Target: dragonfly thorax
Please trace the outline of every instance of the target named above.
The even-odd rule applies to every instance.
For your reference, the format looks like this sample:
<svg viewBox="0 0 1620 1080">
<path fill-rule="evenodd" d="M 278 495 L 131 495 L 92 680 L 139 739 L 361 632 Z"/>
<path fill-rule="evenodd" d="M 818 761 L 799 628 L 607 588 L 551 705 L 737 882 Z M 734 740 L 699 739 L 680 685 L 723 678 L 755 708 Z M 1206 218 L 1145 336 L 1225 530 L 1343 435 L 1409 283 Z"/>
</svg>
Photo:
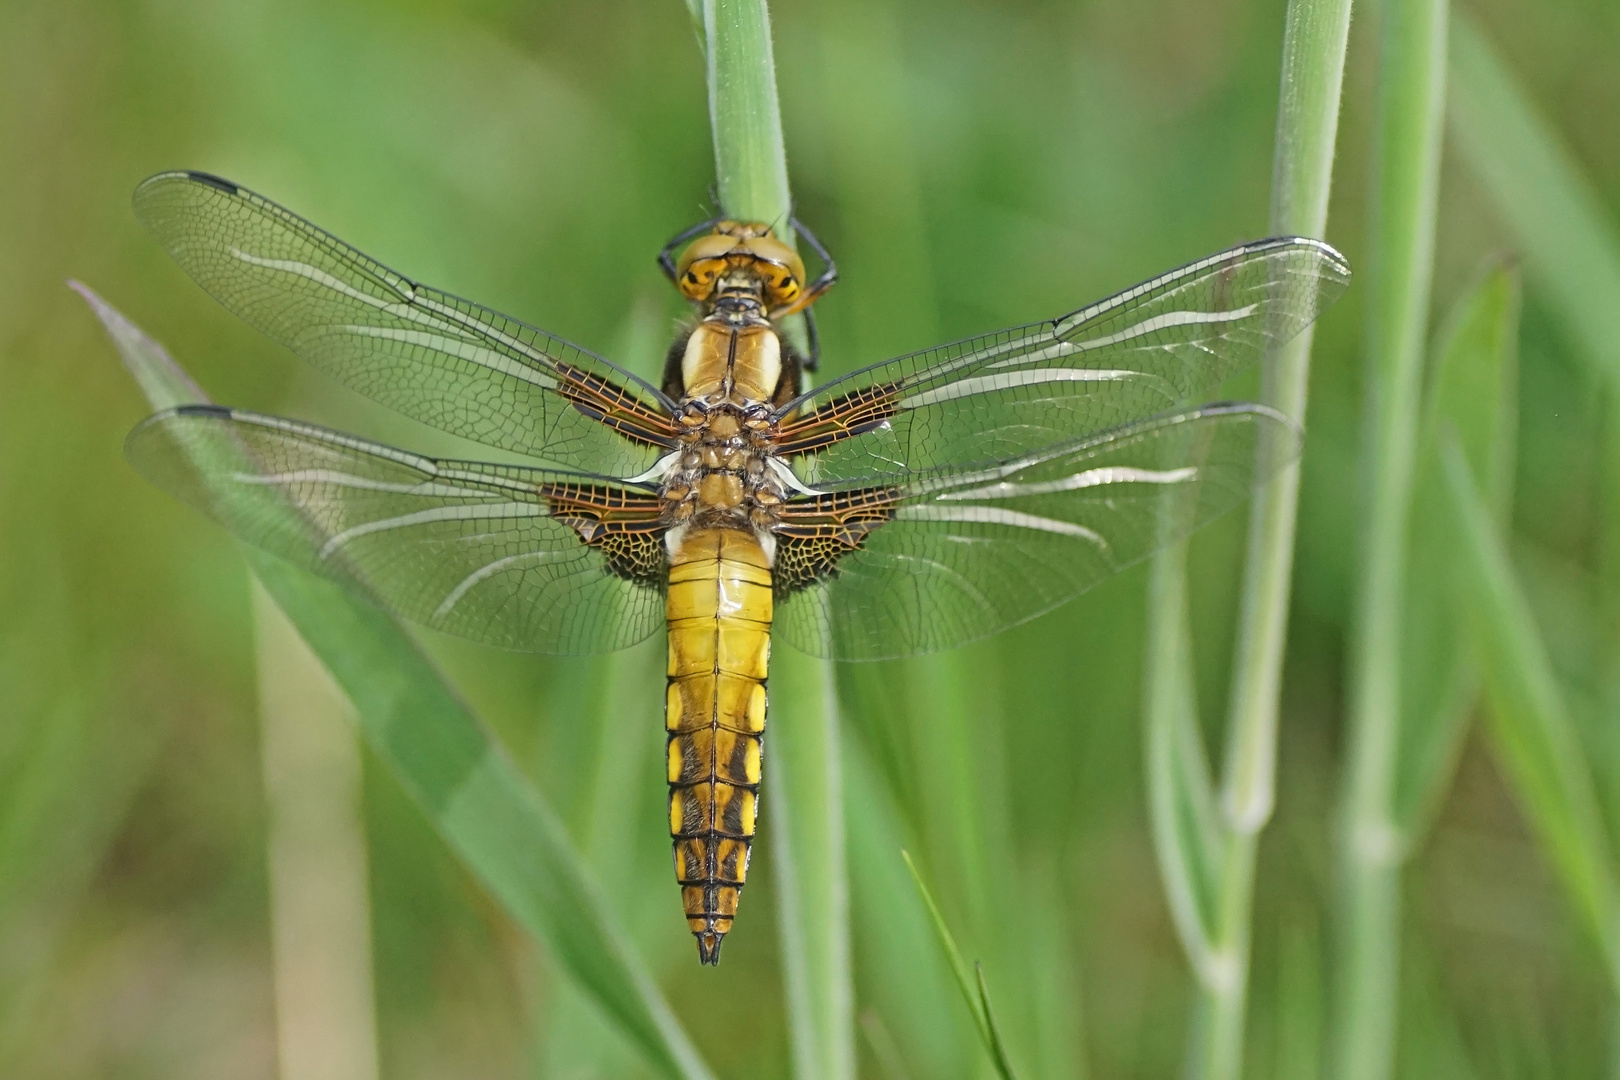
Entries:
<svg viewBox="0 0 1620 1080">
<path fill-rule="evenodd" d="M 770 323 L 764 319 L 736 318 L 728 311 L 718 310 L 698 324 L 686 341 L 680 364 L 683 397 L 715 404 L 728 403 L 743 407 L 772 400 L 782 376 L 783 362 L 781 343 Z"/>
<path fill-rule="evenodd" d="M 728 401 L 709 403 L 699 399 L 688 399 L 681 415 L 685 431 L 661 487 L 665 519 L 674 525 L 690 524 L 705 527 L 731 527 L 757 531 L 767 531 L 778 521 L 778 509 L 788 495 L 779 468 L 773 467 L 768 406 L 757 402 L 743 408 Z"/>
</svg>

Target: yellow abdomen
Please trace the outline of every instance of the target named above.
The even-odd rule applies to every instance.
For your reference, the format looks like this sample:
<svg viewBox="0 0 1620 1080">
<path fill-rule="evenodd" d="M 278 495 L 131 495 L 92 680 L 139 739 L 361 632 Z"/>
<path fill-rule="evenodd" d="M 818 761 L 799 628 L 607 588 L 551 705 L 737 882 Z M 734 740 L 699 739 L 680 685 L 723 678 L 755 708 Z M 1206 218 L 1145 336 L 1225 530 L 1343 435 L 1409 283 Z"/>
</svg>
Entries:
<svg viewBox="0 0 1620 1080">
<path fill-rule="evenodd" d="M 721 941 L 732 925 L 746 873 L 756 817 L 772 613 L 772 586 L 769 560 L 754 534 L 737 529 L 711 528 L 688 530 L 671 554 L 667 608 L 669 639 L 667 711 L 670 820 L 676 875 L 682 889 L 685 912 L 704 963 L 717 964 Z"/>
</svg>

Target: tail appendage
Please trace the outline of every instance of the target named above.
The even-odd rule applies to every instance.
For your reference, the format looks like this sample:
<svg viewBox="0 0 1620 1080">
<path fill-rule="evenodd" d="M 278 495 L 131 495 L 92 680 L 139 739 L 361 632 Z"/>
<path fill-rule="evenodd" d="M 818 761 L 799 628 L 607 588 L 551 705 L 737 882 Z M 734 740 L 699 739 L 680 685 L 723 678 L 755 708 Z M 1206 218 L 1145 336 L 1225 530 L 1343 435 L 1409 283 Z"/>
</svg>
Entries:
<svg viewBox="0 0 1620 1080">
<path fill-rule="evenodd" d="M 745 879 L 756 818 L 772 609 L 770 562 L 753 533 L 732 529 L 700 529 L 684 535 L 671 556 L 667 608 L 669 635 L 667 712 L 670 819 L 676 875 L 682 889 L 685 912 L 703 963 L 718 964 L 721 941 L 730 930 Z"/>
</svg>

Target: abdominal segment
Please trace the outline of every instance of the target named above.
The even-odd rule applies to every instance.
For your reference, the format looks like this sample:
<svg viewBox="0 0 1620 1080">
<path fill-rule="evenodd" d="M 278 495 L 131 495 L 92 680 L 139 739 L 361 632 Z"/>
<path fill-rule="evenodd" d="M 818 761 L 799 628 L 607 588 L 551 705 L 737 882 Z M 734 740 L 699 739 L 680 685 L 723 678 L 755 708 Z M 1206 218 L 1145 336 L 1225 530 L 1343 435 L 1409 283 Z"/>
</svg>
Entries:
<svg viewBox="0 0 1620 1080">
<path fill-rule="evenodd" d="M 676 875 L 682 889 L 685 913 L 703 963 L 717 964 L 722 939 L 731 928 L 747 869 L 751 839 L 754 835 L 765 715 L 772 595 L 770 562 L 754 533 L 734 528 L 693 528 L 680 537 L 671 555 L 667 607 L 669 635 L 667 711 L 670 820 Z"/>
</svg>

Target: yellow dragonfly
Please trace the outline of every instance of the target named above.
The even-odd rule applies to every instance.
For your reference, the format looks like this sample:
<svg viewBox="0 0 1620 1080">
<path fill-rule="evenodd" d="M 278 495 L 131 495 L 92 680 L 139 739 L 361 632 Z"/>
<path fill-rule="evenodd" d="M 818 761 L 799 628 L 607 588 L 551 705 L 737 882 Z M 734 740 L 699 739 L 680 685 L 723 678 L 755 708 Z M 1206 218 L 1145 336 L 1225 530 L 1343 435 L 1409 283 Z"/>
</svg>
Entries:
<svg viewBox="0 0 1620 1080">
<path fill-rule="evenodd" d="M 864 661 L 952 648 L 1038 616 L 1230 508 L 1298 452 L 1299 432 L 1282 414 L 1252 403 L 1189 404 L 1302 329 L 1348 285 L 1349 269 L 1337 251 L 1317 240 L 1285 236 L 1232 247 L 1059 317 L 887 360 L 805 391 L 801 373 L 811 365 L 775 329 L 834 284 L 832 259 L 801 229 L 825 267 L 812 281 L 798 255 L 766 225 L 717 219 L 685 231 L 663 250 L 658 261 L 695 310 L 656 387 L 601 357 L 520 321 L 398 274 L 260 195 L 204 172 L 165 172 L 142 183 L 133 198 L 137 214 L 184 269 L 232 312 L 346 385 L 422 423 L 538 462 L 532 466 L 430 458 L 303 422 L 216 406 L 180 406 L 150 417 L 131 432 L 126 454 L 145 476 L 214 517 L 238 536 L 424 626 L 507 649 L 578 655 L 620 649 L 668 628 L 667 759 L 675 872 L 702 963 L 715 964 L 736 913 L 756 826 L 772 635 L 814 656 Z"/>
</svg>

